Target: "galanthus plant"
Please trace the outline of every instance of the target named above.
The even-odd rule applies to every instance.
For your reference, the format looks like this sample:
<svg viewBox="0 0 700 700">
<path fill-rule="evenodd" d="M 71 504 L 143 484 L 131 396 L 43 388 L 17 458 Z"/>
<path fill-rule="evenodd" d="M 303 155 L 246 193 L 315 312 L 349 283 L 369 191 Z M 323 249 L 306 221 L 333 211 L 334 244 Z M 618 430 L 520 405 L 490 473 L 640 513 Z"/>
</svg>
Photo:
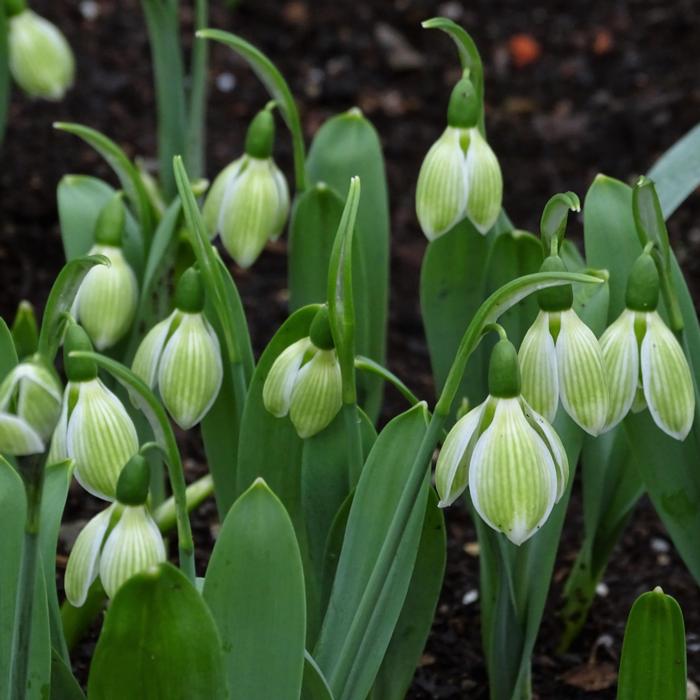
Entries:
<svg viewBox="0 0 700 700">
<path fill-rule="evenodd" d="M 386 367 L 389 245 L 388 197 L 380 139 L 356 107 L 323 123 L 307 149 L 295 101 L 285 80 L 267 56 L 236 35 L 208 28 L 206 0 L 194 2 L 195 38 L 187 69 L 181 48 L 178 3 L 144 0 L 158 105 L 158 172 L 146 172 L 108 137 L 82 124 L 56 124 L 95 148 L 115 171 L 120 189 L 92 176 L 67 175 L 58 186 L 60 226 L 67 259 L 46 300 L 40 325 L 30 305 L 21 304 L 11 328 L 0 320 L 0 698 L 84 698 L 70 656 L 88 629 L 99 630 L 87 677 L 87 697 L 282 700 L 393 700 L 406 696 L 428 636 L 443 582 L 446 553 L 445 517 L 468 507 L 479 539 L 480 619 L 490 698 L 496 700 L 532 698 L 531 665 L 575 472 L 581 462 L 585 528 L 581 549 L 565 587 L 563 647 L 582 626 L 598 579 L 635 500 L 646 490 L 690 571 L 700 580 L 700 508 L 674 508 L 679 492 L 691 505 L 699 502 L 697 394 L 700 371 L 700 327 L 690 295 L 669 243 L 664 221 L 700 181 L 680 153 L 700 154 L 700 137 L 694 132 L 633 186 L 598 175 L 583 202 L 572 192 L 555 194 L 544 207 L 538 236 L 515 227 L 502 207 L 504 178 L 486 135 L 483 69 L 477 48 L 463 28 L 441 17 L 423 24 L 446 33 L 457 45 L 461 77 L 446 100 L 448 124 L 433 124 L 436 139 L 416 176 L 416 218 L 429 242 L 422 265 L 419 295 L 438 400 L 431 406 Z M 686 688 L 683 619 L 673 598 L 656 589 L 635 602 L 624 636 L 619 698 L 676 698 Z M 259 76 L 272 97 L 251 122 L 244 144 L 230 144 L 231 163 L 207 185 L 203 156 L 207 45 L 214 40 L 234 50 Z M 6 3 L 15 78 L 30 93 L 57 99 L 73 80 L 72 56 L 61 37 L 17 1 Z M 289 314 L 264 348 L 252 348 L 246 311 L 234 282 L 242 267 L 255 276 L 257 259 L 288 226 Z M 56 542 L 73 477 L 78 498 L 95 514 L 81 526 L 56 584 Z M 196 557 L 190 514 L 212 494 L 216 500 L 217 536 L 212 550 Z M 294 159 L 293 192 L 274 160 L 275 108 L 290 134 Z M 384 386 L 396 388 L 409 407 L 386 421 L 381 412 Z M 566 239 L 568 216 L 583 209 L 584 251 Z M 181 451 L 203 457 L 205 475 L 187 482 Z"/>
</svg>

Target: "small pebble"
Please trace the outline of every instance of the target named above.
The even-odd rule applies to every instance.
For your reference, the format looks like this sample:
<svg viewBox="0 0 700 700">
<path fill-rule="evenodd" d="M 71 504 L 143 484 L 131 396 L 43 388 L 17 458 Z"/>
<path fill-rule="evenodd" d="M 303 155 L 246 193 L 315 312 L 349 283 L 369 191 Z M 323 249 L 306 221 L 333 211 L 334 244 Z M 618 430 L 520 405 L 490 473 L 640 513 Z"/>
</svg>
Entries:
<svg viewBox="0 0 700 700">
<path fill-rule="evenodd" d="M 669 552 L 670 548 L 669 543 L 664 539 L 655 537 L 651 539 L 650 544 L 652 551 L 659 553 L 665 553 Z"/>
<path fill-rule="evenodd" d="M 79 8 L 80 12 L 84 19 L 91 21 L 97 19 L 100 13 L 100 9 L 98 3 L 93 0 L 84 0 L 80 3 Z"/>
<path fill-rule="evenodd" d="M 596 586 L 596 594 L 601 597 L 606 597 L 609 593 L 609 589 L 608 585 L 604 582 L 599 582 Z"/>
<path fill-rule="evenodd" d="M 228 93 L 234 90 L 237 81 L 235 77 L 232 73 L 228 72 L 224 72 L 217 75 L 216 80 L 216 86 L 219 91 L 224 93 Z"/>
<path fill-rule="evenodd" d="M 662 566 L 668 566 L 671 562 L 671 557 L 667 554 L 663 553 L 658 555 L 656 559 L 658 564 Z"/>
<path fill-rule="evenodd" d="M 479 593 L 477 589 L 473 589 L 466 592 L 462 599 L 462 604 L 466 606 L 470 605 L 475 602 L 479 599 Z"/>
<path fill-rule="evenodd" d="M 463 547 L 464 552 L 473 557 L 478 557 L 480 553 L 480 548 L 478 542 L 467 542 Z"/>
</svg>

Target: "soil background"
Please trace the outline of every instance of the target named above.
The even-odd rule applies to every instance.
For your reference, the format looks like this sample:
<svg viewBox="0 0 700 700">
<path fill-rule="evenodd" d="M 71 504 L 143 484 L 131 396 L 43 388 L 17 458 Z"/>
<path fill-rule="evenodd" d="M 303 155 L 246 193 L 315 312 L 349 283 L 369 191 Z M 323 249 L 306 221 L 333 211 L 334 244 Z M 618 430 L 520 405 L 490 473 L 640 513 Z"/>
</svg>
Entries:
<svg viewBox="0 0 700 700">
<path fill-rule="evenodd" d="M 389 365 L 421 395 L 432 400 L 433 389 L 418 304 L 418 279 L 425 242 L 414 215 L 415 184 L 422 157 L 443 128 L 446 101 L 459 70 L 453 46 L 445 35 L 420 29 L 420 21 L 441 13 L 461 23 L 475 38 L 485 63 L 487 123 L 490 143 L 500 159 L 505 181 L 504 205 L 519 228 L 536 231 L 542 207 L 552 193 L 571 189 L 582 196 L 598 171 L 630 182 L 700 119 L 699 49 L 700 9 L 694 0 L 619 0 L 526 2 L 487 0 L 432 2 L 413 0 L 244 0 L 235 8 L 212 1 L 210 25 L 239 32 L 268 54 L 286 76 L 298 101 L 308 139 L 328 116 L 358 104 L 377 127 L 385 150 L 392 208 L 392 275 Z M 0 172 L 0 263 L 3 291 L 0 312 L 9 322 L 19 299 L 27 298 L 41 308 L 62 260 L 54 190 L 64 173 L 89 173 L 114 181 L 103 161 L 81 141 L 52 129 L 52 121 L 77 121 L 105 132 L 132 156 L 155 157 L 155 114 L 147 36 L 137 0 L 35 0 L 34 9 L 62 26 L 78 58 L 76 86 L 61 104 L 38 102 L 13 94 Z M 697 589 L 647 500 L 643 499 L 613 556 L 583 633 L 565 657 L 554 653 L 560 629 L 556 616 L 561 586 L 582 538 L 580 483 L 576 483 L 556 566 L 552 591 L 534 658 L 534 693 L 541 699 L 615 697 L 615 674 L 627 612 L 637 595 L 659 584 L 680 601 L 687 622 L 689 678 L 700 683 L 700 608 Z M 449 537 L 448 568 L 437 617 L 409 697 L 414 698 L 487 698 L 485 670 L 480 650 L 478 572 L 474 530 L 466 514 L 453 507 L 447 514 Z M 209 178 L 240 153 L 247 122 L 268 98 L 255 77 L 230 51 L 218 46 L 212 50 L 207 149 Z M 286 314 L 284 239 L 266 251 L 251 272 L 233 271 L 249 315 L 255 348 L 259 352 Z M 700 198 L 695 194 L 669 222 L 673 245 L 693 290 L 699 292 Z M 203 507 L 195 518 L 199 566 L 203 569 L 212 538 L 213 505 Z M 78 491 L 72 494 L 66 516 L 65 540 L 97 507 Z M 288 137 L 281 127 L 276 156 L 283 169 L 291 175 L 291 150 Z M 194 476 L 204 468 L 196 441 L 185 444 L 188 468 Z M 84 678 L 95 630 L 74 656 L 75 667 Z M 388 394 L 387 417 L 403 409 L 399 400 Z M 186 33 L 192 18 L 184 7 L 183 20 Z M 569 230 L 580 237 L 580 221 L 574 221 Z"/>
</svg>

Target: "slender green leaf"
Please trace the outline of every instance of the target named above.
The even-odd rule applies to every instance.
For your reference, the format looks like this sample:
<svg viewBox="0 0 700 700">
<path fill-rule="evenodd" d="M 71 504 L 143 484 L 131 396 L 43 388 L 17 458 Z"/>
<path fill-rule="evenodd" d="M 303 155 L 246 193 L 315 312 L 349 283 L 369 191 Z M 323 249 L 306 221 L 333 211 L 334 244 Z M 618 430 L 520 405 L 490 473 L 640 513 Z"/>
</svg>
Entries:
<svg viewBox="0 0 700 700">
<path fill-rule="evenodd" d="M 396 486 L 403 483 L 426 430 L 426 411 L 423 403 L 394 419 L 381 433 L 371 451 L 361 475 L 349 514 L 344 541 L 328 608 L 314 655 L 337 699 L 365 699 L 376 676 L 398 620 L 411 579 L 423 525 L 428 492 L 427 482 L 421 489 L 412 509 L 406 530 L 378 595 L 368 610 L 362 609 L 363 594 L 379 556 L 402 491 Z"/>
<path fill-rule="evenodd" d="M 161 698 L 186 698 L 190 700 L 209 700 L 228 697 L 226 676 L 220 640 L 214 620 L 202 598 L 185 576 L 167 562 L 133 577 L 120 588 L 111 603 L 93 658 L 88 683 L 88 694 L 91 700 L 122 700 L 127 697 L 155 700 Z"/>
<path fill-rule="evenodd" d="M 664 594 L 660 587 L 642 595 L 635 601 L 628 618 L 623 644 L 617 695 L 618 700 L 685 700 L 687 691 L 686 653 L 684 624 L 681 609 L 673 597 Z"/>
<path fill-rule="evenodd" d="M 16 313 L 11 326 L 11 332 L 18 358 L 23 359 L 27 358 L 35 354 L 38 348 L 38 339 L 39 333 L 36 315 L 32 304 L 25 300 L 19 302 Z"/>
<path fill-rule="evenodd" d="M 333 700 L 333 696 L 325 678 L 312 656 L 307 652 L 305 652 L 305 658 L 302 689 L 301 694 L 301 700 Z"/>
<path fill-rule="evenodd" d="M 179 13 L 179 3 L 168 0 L 141 0 L 148 30 L 154 79 L 158 119 L 158 150 L 160 183 L 167 200 L 172 199 L 176 193 L 174 178 L 171 166 L 173 157 L 179 154 L 186 155 L 186 113 L 183 59 L 180 38 Z"/>
<path fill-rule="evenodd" d="M 79 684 L 73 675 L 69 667 L 57 651 L 53 648 L 51 656 L 51 692 L 49 700 L 85 700 L 85 696 Z"/>
<path fill-rule="evenodd" d="M 40 333 L 38 349 L 47 362 L 52 363 L 62 340 L 61 327 L 63 323 L 63 315 L 71 309 L 76 295 L 85 276 L 95 264 L 108 264 L 108 260 L 104 256 L 94 255 L 74 259 L 70 261 L 62 268 L 51 289 L 44 311 Z"/>
<path fill-rule="evenodd" d="M 269 59 L 253 45 L 236 35 L 219 30 L 211 29 L 205 29 L 197 32 L 197 37 L 218 41 L 228 46 L 246 60 L 276 102 L 281 113 L 291 133 L 293 144 L 296 188 L 300 193 L 306 189 L 305 161 L 305 149 L 302 129 L 296 104 L 289 88 L 281 73 Z"/>
<path fill-rule="evenodd" d="M 437 506 L 437 496 L 431 488 L 428 500 L 426 513 L 414 570 L 401 613 L 372 690 L 371 700 L 403 700 L 408 690 L 430 631 L 443 580 L 446 555 L 446 537 L 443 513 Z"/>
<path fill-rule="evenodd" d="M 123 188 L 134 208 L 141 227 L 146 249 L 150 248 L 151 238 L 155 222 L 154 215 L 148 195 L 137 169 L 118 145 L 110 139 L 94 129 L 78 124 L 72 123 L 58 122 L 53 125 L 58 129 L 79 137 L 85 141 L 97 151 L 107 162 L 117 175 Z"/>
<path fill-rule="evenodd" d="M 254 699 L 296 700 L 300 695 L 304 670 L 305 616 L 305 595 L 302 562 L 292 523 L 282 504 L 261 478 L 257 480 L 233 505 L 227 516 L 211 556 L 204 584 L 203 595 L 213 614 L 222 639 L 227 678 L 237 697 Z"/>
<path fill-rule="evenodd" d="M 307 170 L 310 182 L 325 182 L 344 198 L 348 195 L 351 178 L 358 176 L 362 183 L 363 194 L 358 208 L 356 233 L 358 245 L 353 260 L 353 275 L 358 274 L 366 290 L 360 299 L 364 305 L 356 308 L 356 318 L 367 324 L 365 334 L 357 337 L 357 352 L 384 364 L 389 284 L 389 245 L 390 233 L 388 197 L 384 161 L 379 137 L 371 123 L 355 108 L 329 119 L 316 133 L 309 152 Z M 359 380 L 360 402 L 372 420 L 376 420 L 381 403 L 382 383 L 377 377 L 364 376 Z M 299 247 L 297 239 L 297 247 L 292 249 L 291 255 L 304 257 L 305 253 Z M 290 270 L 299 263 L 290 261 Z"/>
<path fill-rule="evenodd" d="M 8 373 L 16 366 L 18 359 L 12 334 L 4 320 L 0 317 L 0 383 Z"/>
</svg>

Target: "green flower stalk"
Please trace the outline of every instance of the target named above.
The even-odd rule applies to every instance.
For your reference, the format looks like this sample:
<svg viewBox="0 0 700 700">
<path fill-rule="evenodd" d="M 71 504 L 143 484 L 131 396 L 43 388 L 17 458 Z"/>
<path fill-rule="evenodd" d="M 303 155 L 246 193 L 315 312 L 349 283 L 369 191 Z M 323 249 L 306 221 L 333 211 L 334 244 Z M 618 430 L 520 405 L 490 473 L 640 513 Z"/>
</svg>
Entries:
<svg viewBox="0 0 700 700">
<path fill-rule="evenodd" d="M 569 477 L 568 459 L 560 439 L 547 420 L 533 410 L 521 394 L 520 375 L 516 350 L 504 337 L 494 348 L 489 369 L 489 395 L 484 402 L 470 411 L 455 424 L 444 442 L 436 467 L 436 486 L 440 499 L 440 507 L 450 506 L 468 486 L 474 509 L 490 527 L 504 533 L 513 544 L 519 545 L 531 537 L 546 521 L 554 505 L 564 493 Z"/>
<path fill-rule="evenodd" d="M 450 100 L 447 117 L 448 126 L 426 155 L 420 170 L 416 192 L 416 213 L 423 232 L 430 242 L 442 235 L 467 216 L 480 233 L 485 234 L 493 226 L 501 209 L 503 185 L 501 171 L 497 158 L 477 127 L 480 106 L 470 79 L 466 74 L 454 87 Z"/>
<path fill-rule="evenodd" d="M 64 363 L 68 382 L 64 394 L 61 412 L 51 445 L 48 461 L 54 463 L 69 458 L 74 460 L 74 474 L 81 486 L 94 495 L 105 500 L 114 500 L 118 478 L 123 465 L 138 451 L 138 441 L 135 426 L 119 399 L 104 384 L 97 375 L 97 368 L 93 362 L 70 357 L 70 352 L 76 350 L 92 350 L 89 338 L 81 327 L 73 324 L 68 330 L 64 347 Z"/>
<path fill-rule="evenodd" d="M 288 186 L 284 177 L 272 158 L 275 131 L 271 104 L 256 115 L 248 130 L 245 146 L 245 154 L 225 168 L 215 179 L 203 207 L 203 215 L 210 237 L 220 233 L 223 245 L 239 266 L 246 268 L 251 266 L 259 256 L 268 241 L 277 239 L 281 233 L 289 213 L 290 201 Z"/>
<path fill-rule="evenodd" d="M 74 307 L 74 315 L 87 332 L 98 351 L 111 347 L 121 340 L 130 328 L 134 319 L 138 302 L 138 286 L 135 274 L 123 255 L 122 243 L 125 220 L 125 212 L 121 194 L 117 194 L 104 206 L 98 218 L 95 231 L 95 244 L 88 254 L 101 254 L 109 259 L 110 265 L 95 265 L 87 274 L 79 290 Z"/>
<path fill-rule="evenodd" d="M 25 9 L 9 19 L 9 65 L 12 76 L 24 92 L 31 96 L 54 101 L 61 100 L 73 83 L 75 67 L 75 62 L 70 46 L 61 31 L 53 24 L 29 9 Z"/>
<path fill-rule="evenodd" d="M 79 607 L 84 604 L 90 587 L 98 575 L 107 595 L 111 598 L 126 581 L 134 575 L 166 559 L 166 553 L 161 534 L 156 524 L 146 507 L 148 488 L 149 468 L 142 455 L 135 455 L 124 467 L 120 476 L 117 489 L 117 502 L 92 518 L 78 536 L 69 557 L 64 581 L 66 596 L 72 605 Z"/>
<path fill-rule="evenodd" d="M 608 400 L 602 354 L 598 340 L 572 308 L 573 296 L 570 285 L 541 291 L 538 295 L 540 311 L 534 323 L 525 335 L 519 351 L 519 358 L 522 376 L 522 394 L 531 407 L 550 422 L 554 420 L 559 403 L 574 421 L 589 434 L 596 436 L 605 428 L 608 411 Z M 559 256 L 550 256 L 541 267 L 542 271 L 564 271 L 565 267 Z"/>
<path fill-rule="evenodd" d="M 0 452 L 7 455 L 24 456 L 43 452 L 46 444 L 53 432 L 60 414 L 62 388 L 53 371 L 44 365 L 38 357 L 19 364 L 9 373 L 0 386 Z"/>
<path fill-rule="evenodd" d="M 194 268 L 189 268 L 181 277 L 176 290 L 174 311 L 164 320 L 155 325 L 141 343 L 134 358 L 132 371 L 152 388 L 157 388 L 164 404 L 173 419 L 182 429 L 189 429 L 201 421 L 217 398 L 223 378 L 223 369 L 220 344 L 216 333 L 203 314 L 205 298 L 200 273 Z"/>
<path fill-rule="evenodd" d="M 660 429 L 677 440 L 684 440 L 690 431 L 695 413 L 695 398 L 693 381 L 689 366 L 680 343 L 666 325 L 657 310 L 659 294 L 659 276 L 652 256 L 645 252 L 635 263 L 629 277 L 626 296 L 626 308 L 600 339 L 610 397 L 610 407 L 606 427 L 611 428 L 618 424 L 631 409 L 636 412 L 648 407 L 654 421 Z"/>
<path fill-rule="evenodd" d="M 263 401 L 266 409 L 276 417 L 289 416 L 300 438 L 309 438 L 325 429 L 342 408 L 342 382 L 340 366 L 330 333 L 327 312 L 324 308 L 311 325 L 310 337 L 302 338 L 288 347 L 277 357 L 270 370 L 263 386 Z"/>
</svg>

